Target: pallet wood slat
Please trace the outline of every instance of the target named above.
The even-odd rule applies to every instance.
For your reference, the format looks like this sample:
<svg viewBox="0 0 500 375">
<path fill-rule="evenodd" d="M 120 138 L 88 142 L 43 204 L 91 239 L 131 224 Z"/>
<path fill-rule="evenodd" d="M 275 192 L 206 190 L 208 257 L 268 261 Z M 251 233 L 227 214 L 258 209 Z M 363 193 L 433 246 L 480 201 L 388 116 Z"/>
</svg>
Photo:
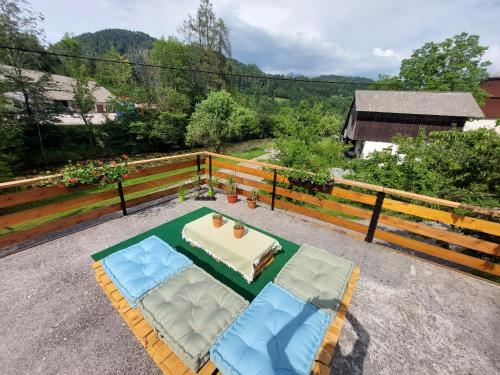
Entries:
<svg viewBox="0 0 500 375">
<path fill-rule="evenodd" d="M 105 270 L 103 270 L 101 262 L 94 262 L 92 266 L 95 272 L 99 284 L 114 307 L 117 308 L 115 301 L 119 298 L 128 308 L 127 312 L 123 314 L 123 309 L 118 311 L 120 315 L 149 355 L 164 374 L 172 375 L 185 374 L 191 375 L 195 373 L 187 367 L 184 363 L 158 336 L 154 330 L 144 318 L 138 309 L 131 308 L 112 282 L 111 287 L 107 284 L 103 285 L 103 279 L 100 272 Z M 213 374 L 216 370 L 215 366 L 210 361 L 202 367 L 198 373 L 202 375 Z"/>
<path fill-rule="evenodd" d="M 112 282 L 111 287 L 104 281 L 107 277 L 102 276 L 103 269 L 101 262 L 94 262 L 92 266 L 94 270 L 97 281 L 116 309 L 116 294 L 120 294 L 120 299 L 124 304 L 128 306 L 128 312 L 118 311 L 128 326 L 156 364 L 164 374 L 176 374 L 194 375 L 195 373 L 187 367 L 184 363 L 158 336 L 154 330 L 144 318 L 139 310 L 131 308 Z M 344 324 L 346 311 L 350 304 L 354 290 L 360 274 L 360 269 L 356 266 L 351 275 L 338 312 L 332 321 L 316 355 L 311 374 L 329 374 L 329 365 L 333 357 L 336 345 L 340 336 L 341 328 Z M 199 370 L 198 375 L 209 375 L 221 374 L 210 360 Z"/>
<path fill-rule="evenodd" d="M 348 307 L 349 307 L 356 285 L 360 276 L 360 268 L 356 265 L 347 284 L 346 291 L 341 301 L 339 309 L 335 317 L 331 323 L 318 351 L 318 355 L 316 361 L 325 366 L 329 369 L 330 364 L 337 344 L 340 337 L 341 330 L 344 325 L 345 320 Z"/>
</svg>

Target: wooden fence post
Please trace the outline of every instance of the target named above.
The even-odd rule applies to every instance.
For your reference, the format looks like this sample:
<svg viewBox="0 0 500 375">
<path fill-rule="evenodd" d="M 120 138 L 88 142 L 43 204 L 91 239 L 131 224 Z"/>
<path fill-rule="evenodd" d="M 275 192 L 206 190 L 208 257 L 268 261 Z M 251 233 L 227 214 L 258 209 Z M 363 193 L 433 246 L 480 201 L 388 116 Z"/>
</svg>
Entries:
<svg viewBox="0 0 500 375">
<path fill-rule="evenodd" d="M 123 214 L 125 217 L 127 214 L 126 203 L 125 201 L 123 189 L 121 181 L 118 181 L 118 191 L 120 198 L 120 202 Z"/>
<path fill-rule="evenodd" d="M 365 238 L 365 241 L 371 243 L 373 240 L 374 234 L 377 227 L 378 221 L 382 208 L 383 202 L 385 197 L 385 193 L 383 192 L 379 192 L 378 191 L 376 200 L 370 222 L 367 234 Z"/>
<path fill-rule="evenodd" d="M 273 178 L 273 182 L 272 197 L 271 210 L 274 211 L 275 203 L 276 188 L 277 180 L 277 171 L 275 168 Z"/>
<path fill-rule="evenodd" d="M 209 155 L 209 179 L 211 182 L 212 178 L 212 157 L 213 156 Z"/>
</svg>

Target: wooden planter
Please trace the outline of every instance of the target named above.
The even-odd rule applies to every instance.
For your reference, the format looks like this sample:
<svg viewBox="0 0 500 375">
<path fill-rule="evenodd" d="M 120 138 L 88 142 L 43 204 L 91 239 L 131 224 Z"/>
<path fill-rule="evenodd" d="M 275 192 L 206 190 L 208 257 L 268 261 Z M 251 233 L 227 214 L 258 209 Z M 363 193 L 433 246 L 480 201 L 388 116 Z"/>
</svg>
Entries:
<svg viewBox="0 0 500 375">
<path fill-rule="evenodd" d="M 227 195 L 227 199 L 228 203 L 232 203 L 230 204 L 236 203 L 238 199 L 238 195 Z"/>
</svg>

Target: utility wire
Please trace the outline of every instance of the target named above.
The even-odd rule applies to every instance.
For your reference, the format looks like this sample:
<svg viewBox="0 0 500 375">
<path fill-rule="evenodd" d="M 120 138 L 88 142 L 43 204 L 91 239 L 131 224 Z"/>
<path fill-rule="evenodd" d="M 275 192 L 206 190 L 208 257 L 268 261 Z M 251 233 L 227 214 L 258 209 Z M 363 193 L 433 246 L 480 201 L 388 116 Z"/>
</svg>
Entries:
<svg viewBox="0 0 500 375">
<path fill-rule="evenodd" d="M 183 67 L 177 67 L 162 65 L 150 64 L 137 62 L 123 61 L 99 58 L 85 56 L 73 55 L 48 51 L 44 51 L 0 45 L 0 49 L 13 50 L 28 53 L 35 53 L 45 55 L 78 59 L 100 62 L 120 64 L 125 64 L 135 66 L 157 68 L 171 70 L 208 74 L 229 76 L 234 77 L 267 80 L 283 81 L 328 84 L 359 85 L 372 85 L 381 86 L 394 84 L 388 83 L 366 82 L 318 80 L 299 78 L 295 78 L 281 77 L 273 75 L 267 75 L 262 76 L 233 73 L 223 73 L 215 71 Z"/>
</svg>

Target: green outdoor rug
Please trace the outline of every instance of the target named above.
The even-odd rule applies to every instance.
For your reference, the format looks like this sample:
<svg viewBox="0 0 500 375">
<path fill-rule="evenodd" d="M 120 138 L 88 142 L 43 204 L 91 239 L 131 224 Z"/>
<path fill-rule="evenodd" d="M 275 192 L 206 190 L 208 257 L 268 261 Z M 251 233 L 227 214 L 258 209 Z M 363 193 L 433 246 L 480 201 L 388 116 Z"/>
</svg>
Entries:
<svg viewBox="0 0 500 375">
<path fill-rule="evenodd" d="M 181 234 L 183 228 L 185 224 L 214 211 L 206 207 L 203 207 L 136 236 L 108 248 L 91 256 L 94 261 L 98 261 L 115 252 L 130 246 L 154 234 L 169 244 L 178 251 L 188 257 L 197 265 L 206 271 L 218 280 L 228 286 L 249 301 L 252 301 L 255 297 L 265 286 L 268 282 L 273 281 L 275 277 L 292 256 L 298 251 L 299 245 L 286 240 L 249 225 L 248 226 L 278 240 L 282 247 L 282 250 L 275 254 L 275 258 L 257 277 L 250 285 L 241 275 L 224 264 L 216 261 L 201 249 L 193 247 L 183 240 Z M 226 215 L 225 216 L 234 220 L 234 219 Z"/>
</svg>

